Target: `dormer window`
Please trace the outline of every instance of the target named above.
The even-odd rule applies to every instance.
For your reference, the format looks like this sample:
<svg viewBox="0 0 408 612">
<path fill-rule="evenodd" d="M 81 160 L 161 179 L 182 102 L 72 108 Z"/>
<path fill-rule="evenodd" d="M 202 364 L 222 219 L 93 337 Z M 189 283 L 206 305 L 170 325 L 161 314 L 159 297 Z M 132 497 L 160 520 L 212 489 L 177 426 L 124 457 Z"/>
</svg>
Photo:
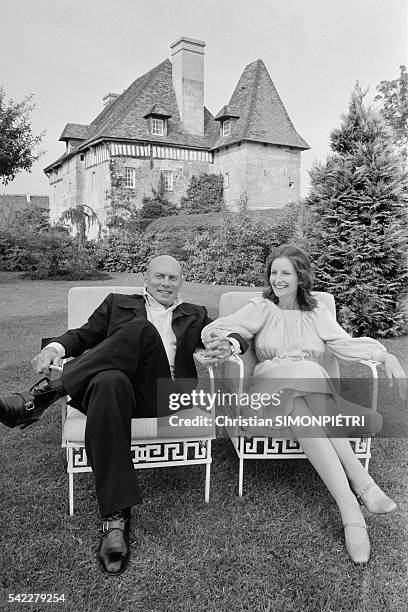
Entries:
<svg viewBox="0 0 408 612">
<path fill-rule="evenodd" d="M 232 131 L 233 126 L 233 122 L 232 119 L 227 119 L 222 122 L 222 136 L 225 137 L 230 135 Z"/>
<path fill-rule="evenodd" d="M 152 117 L 151 118 L 151 133 L 155 135 L 163 135 L 164 133 L 164 120 L 160 118 Z"/>
<path fill-rule="evenodd" d="M 215 120 L 220 122 L 220 136 L 224 138 L 231 135 L 237 122 L 239 118 L 238 110 L 234 107 L 226 105 L 222 108 L 215 118 Z"/>
<path fill-rule="evenodd" d="M 157 136 L 167 135 L 168 131 L 168 119 L 172 116 L 164 108 L 157 104 L 156 103 L 144 117 L 148 122 L 149 130 L 150 134 Z"/>
</svg>

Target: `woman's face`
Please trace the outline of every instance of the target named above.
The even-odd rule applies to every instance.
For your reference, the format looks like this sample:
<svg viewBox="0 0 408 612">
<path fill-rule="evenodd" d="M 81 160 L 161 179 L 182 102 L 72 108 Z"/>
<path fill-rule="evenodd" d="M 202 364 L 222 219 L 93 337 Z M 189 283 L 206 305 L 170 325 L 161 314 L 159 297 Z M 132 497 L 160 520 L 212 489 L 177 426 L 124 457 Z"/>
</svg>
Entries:
<svg viewBox="0 0 408 612">
<path fill-rule="evenodd" d="M 279 298 L 283 298 L 296 297 L 299 283 L 297 273 L 291 261 L 286 257 L 277 257 L 272 263 L 270 277 L 270 283 L 275 295 Z"/>
</svg>

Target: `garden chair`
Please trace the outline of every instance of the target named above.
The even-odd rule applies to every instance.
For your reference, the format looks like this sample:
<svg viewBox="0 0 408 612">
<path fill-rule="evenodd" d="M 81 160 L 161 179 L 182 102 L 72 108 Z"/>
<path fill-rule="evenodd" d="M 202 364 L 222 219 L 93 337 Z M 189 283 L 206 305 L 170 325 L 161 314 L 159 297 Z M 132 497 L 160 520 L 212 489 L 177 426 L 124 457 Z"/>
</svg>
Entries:
<svg viewBox="0 0 408 612">
<path fill-rule="evenodd" d="M 298 441 L 292 438 L 290 429 L 282 429 L 276 430 L 278 437 L 261 437 L 257 436 L 247 437 L 240 433 L 237 427 L 225 427 L 227 433 L 233 444 L 239 460 L 239 496 L 243 495 L 243 476 L 244 460 L 251 459 L 295 459 L 306 458 Z M 241 395 L 245 390 L 246 382 L 252 373 L 257 361 L 253 347 L 251 342 L 248 350 L 241 356 L 234 355 L 226 361 L 216 365 L 207 365 L 210 382 L 210 392 L 215 393 L 215 380 L 229 381 L 232 386 L 228 390 Z M 260 296 L 260 292 L 241 292 L 227 292 L 220 297 L 219 315 L 224 316 L 235 312 L 243 306 L 253 297 Z M 348 438 L 352 444 L 354 451 L 358 458 L 364 461 L 364 467 L 368 471 L 371 454 L 371 437 L 364 437 Z M 369 368 L 373 380 L 371 408 L 376 411 L 378 398 L 378 387 L 377 362 L 365 361 L 359 361 Z M 331 351 L 327 350 L 325 354 L 324 366 L 333 379 L 339 379 L 339 368 L 337 359 Z M 331 294 L 323 292 L 313 292 L 314 296 L 326 305 L 332 314 L 336 317 L 335 302 Z M 237 406 L 229 406 L 228 410 L 232 416 L 237 415 Z"/>
<path fill-rule="evenodd" d="M 135 469 L 157 468 L 205 464 L 205 502 L 209 501 L 211 457 L 211 442 L 215 435 L 215 426 L 183 428 L 183 439 L 175 439 L 173 434 L 163 437 L 165 430 L 158 426 L 158 418 L 144 418 L 140 419 L 132 419 L 131 450 Z M 69 515 L 74 513 L 74 474 L 92 471 L 87 461 L 84 440 L 86 416 L 76 409 L 71 407 L 64 401 L 62 411 L 62 445 L 66 450 L 69 485 Z M 84 324 L 93 311 L 109 293 L 143 294 L 143 287 L 125 287 L 95 286 L 93 287 L 76 287 L 70 289 L 68 297 L 68 328 L 76 328 Z"/>
</svg>

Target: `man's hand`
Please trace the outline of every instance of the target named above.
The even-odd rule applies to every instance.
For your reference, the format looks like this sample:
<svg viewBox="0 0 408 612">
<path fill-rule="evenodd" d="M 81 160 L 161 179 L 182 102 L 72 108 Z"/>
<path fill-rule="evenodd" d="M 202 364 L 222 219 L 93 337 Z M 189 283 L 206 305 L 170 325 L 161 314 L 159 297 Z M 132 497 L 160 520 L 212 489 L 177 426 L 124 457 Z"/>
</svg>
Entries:
<svg viewBox="0 0 408 612">
<path fill-rule="evenodd" d="M 42 351 L 31 360 L 31 365 L 33 369 L 36 374 L 42 374 L 46 376 L 50 376 L 50 365 L 59 365 L 60 360 L 58 352 L 56 348 L 52 347 L 45 347 Z"/>
<path fill-rule="evenodd" d="M 396 380 L 399 393 L 400 396 L 403 400 L 406 396 L 407 392 L 407 380 L 406 375 L 399 362 L 397 358 L 393 355 L 389 353 L 385 353 L 384 363 L 386 374 L 389 379 L 389 387 L 393 386 L 394 379 Z"/>
<path fill-rule="evenodd" d="M 227 338 L 224 336 L 219 335 L 219 333 L 215 331 L 210 331 L 204 342 L 204 344 L 206 351 L 206 359 L 217 361 L 229 358 L 231 356 L 232 352 L 231 346 Z"/>
</svg>

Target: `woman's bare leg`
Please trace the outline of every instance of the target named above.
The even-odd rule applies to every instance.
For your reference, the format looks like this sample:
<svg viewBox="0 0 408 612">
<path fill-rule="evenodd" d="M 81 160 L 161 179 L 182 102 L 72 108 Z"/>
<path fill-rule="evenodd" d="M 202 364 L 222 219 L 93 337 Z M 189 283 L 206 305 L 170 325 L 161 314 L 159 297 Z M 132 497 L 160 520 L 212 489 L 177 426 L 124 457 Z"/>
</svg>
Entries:
<svg viewBox="0 0 408 612">
<path fill-rule="evenodd" d="M 335 500 L 339 509 L 345 529 L 346 547 L 349 554 L 355 563 L 364 563 L 368 561 L 370 550 L 370 546 L 367 533 L 365 529 L 365 522 L 356 498 L 351 489 L 346 475 L 335 449 L 323 428 L 315 428 L 317 438 L 303 437 L 304 429 L 296 426 L 292 426 L 292 431 L 300 443 L 304 452 Z M 294 406 L 291 416 L 309 416 L 313 415 L 303 398 L 299 397 L 294 400 Z"/>
<path fill-rule="evenodd" d="M 362 499 L 368 510 L 375 513 L 384 513 L 389 512 L 395 509 L 396 505 L 378 486 L 365 469 L 355 454 L 349 441 L 345 438 L 336 438 L 330 437 L 329 439 L 336 452 L 354 492 L 359 493 L 365 491 Z M 323 414 L 327 406 L 328 397 L 324 397 L 320 394 L 314 394 L 304 398 L 313 414 L 313 406 L 316 410 L 316 414 Z"/>
</svg>

